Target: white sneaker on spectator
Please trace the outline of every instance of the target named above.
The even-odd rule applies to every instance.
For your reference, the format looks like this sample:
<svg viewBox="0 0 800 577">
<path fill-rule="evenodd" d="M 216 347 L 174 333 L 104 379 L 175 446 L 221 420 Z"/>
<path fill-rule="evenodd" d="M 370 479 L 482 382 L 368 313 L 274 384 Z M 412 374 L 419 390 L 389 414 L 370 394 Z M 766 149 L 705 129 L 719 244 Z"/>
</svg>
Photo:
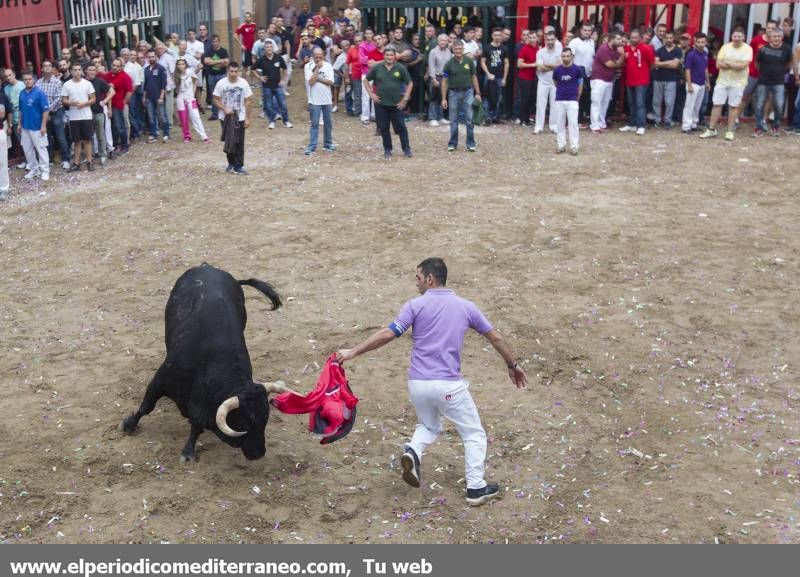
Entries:
<svg viewBox="0 0 800 577">
<path fill-rule="evenodd" d="M 333 106 L 331 110 L 331 112 L 335 112 L 334 113 L 338 111 L 338 106 Z"/>
<path fill-rule="evenodd" d="M 432 127 L 436 127 L 440 126 L 440 122 L 439 121 L 434 119 L 435 120 L 430 120 L 429 125 Z"/>
<path fill-rule="evenodd" d="M 636 130 L 636 127 L 632 126 L 625 125 L 625 126 L 619 128 L 619 131 L 622 132 L 632 132 Z"/>
<path fill-rule="evenodd" d="M 26 162 L 24 162 L 16 165 L 16 168 L 19 169 L 28 169 L 28 166 Z"/>
<path fill-rule="evenodd" d="M 48 181 L 49 179 L 49 172 L 42 172 L 40 176 L 41 180 L 44 181 Z"/>
<path fill-rule="evenodd" d="M 61 165 L 62 167 L 62 169 L 66 170 L 70 168 L 71 163 L 68 161 L 63 161 Z"/>
<path fill-rule="evenodd" d="M 636 135 L 644 135 L 645 133 L 645 128 L 641 127 L 640 127 L 636 129 Z"/>
<path fill-rule="evenodd" d="M 284 127 L 287 128 L 293 128 L 293 124 L 290 122 L 288 121 L 284 123 Z"/>
<path fill-rule="evenodd" d="M 266 118 L 266 114 L 262 111 L 258 116 L 260 117 L 258 118 Z"/>
<path fill-rule="evenodd" d="M 40 175 L 40 171 L 39 168 L 29 170 L 25 175 L 24 178 L 28 180 L 30 180 Z"/>
<path fill-rule="evenodd" d="M 445 125 L 449 125 L 450 123 L 451 122 L 447 119 L 444 119 L 444 118 L 440 120 L 441 124 Z"/>
<path fill-rule="evenodd" d="M 268 127 L 268 129 L 274 129 L 275 127 L 275 122 L 269 122 Z"/>
</svg>

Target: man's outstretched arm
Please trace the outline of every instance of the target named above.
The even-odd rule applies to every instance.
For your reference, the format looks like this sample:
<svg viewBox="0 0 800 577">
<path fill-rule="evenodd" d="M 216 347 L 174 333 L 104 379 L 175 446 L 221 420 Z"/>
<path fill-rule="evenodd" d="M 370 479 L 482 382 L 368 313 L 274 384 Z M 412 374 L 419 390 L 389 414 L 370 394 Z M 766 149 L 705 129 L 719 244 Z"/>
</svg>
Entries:
<svg viewBox="0 0 800 577">
<path fill-rule="evenodd" d="M 374 333 L 360 344 L 350 349 L 341 349 L 336 352 L 336 360 L 340 363 L 354 359 L 364 353 L 374 350 L 383 346 L 394 340 L 398 336 L 390 328 L 384 327 Z"/>
<path fill-rule="evenodd" d="M 527 378 L 525 373 L 522 368 L 518 366 L 513 352 L 510 346 L 505 340 L 501 334 L 493 329 L 482 335 L 487 339 L 506 362 L 510 379 L 519 388 L 524 388 L 527 383 Z"/>
</svg>

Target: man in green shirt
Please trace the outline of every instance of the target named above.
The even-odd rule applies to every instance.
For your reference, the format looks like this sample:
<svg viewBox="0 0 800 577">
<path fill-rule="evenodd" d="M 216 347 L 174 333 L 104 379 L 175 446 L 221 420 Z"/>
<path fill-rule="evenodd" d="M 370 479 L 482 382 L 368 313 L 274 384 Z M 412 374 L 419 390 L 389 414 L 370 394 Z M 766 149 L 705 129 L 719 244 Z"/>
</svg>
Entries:
<svg viewBox="0 0 800 577">
<path fill-rule="evenodd" d="M 476 149 L 474 131 L 472 107 L 474 98 L 481 102 L 481 96 L 476 74 L 476 68 L 473 60 L 464 54 L 463 42 L 456 40 L 452 46 L 453 58 L 446 63 L 443 70 L 443 76 L 441 84 L 442 100 L 442 109 L 449 110 L 450 124 L 450 138 L 447 151 L 452 152 L 458 147 L 458 125 L 461 118 L 465 120 L 467 135 L 467 150 L 473 153 Z"/>
<path fill-rule="evenodd" d="M 390 123 L 399 137 L 404 155 L 409 158 L 413 156 L 410 146 L 408 132 L 401 112 L 408 102 L 413 88 L 413 83 L 407 69 L 402 65 L 396 62 L 397 55 L 395 49 L 389 45 L 384 51 L 384 58 L 383 62 L 373 67 L 362 79 L 364 93 L 369 94 L 375 105 L 375 112 L 376 120 L 382 139 L 384 151 L 384 158 L 388 159 L 392 158 L 392 140 L 390 132 Z M 371 80 L 377 90 L 372 91 L 369 85 Z"/>
</svg>

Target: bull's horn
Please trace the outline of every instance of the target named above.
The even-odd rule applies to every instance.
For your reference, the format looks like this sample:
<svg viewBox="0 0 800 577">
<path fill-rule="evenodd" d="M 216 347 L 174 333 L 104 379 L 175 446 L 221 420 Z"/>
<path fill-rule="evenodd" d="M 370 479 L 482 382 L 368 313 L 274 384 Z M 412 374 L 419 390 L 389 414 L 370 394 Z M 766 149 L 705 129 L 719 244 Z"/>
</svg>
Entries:
<svg viewBox="0 0 800 577">
<path fill-rule="evenodd" d="M 226 420 L 229 412 L 239 407 L 239 398 L 235 396 L 224 401 L 219 407 L 216 413 L 216 424 L 222 433 L 231 437 L 238 437 L 246 435 L 246 432 L 235 431 L 228 426 Z"/>
<path fill-rule="evenodd" d="M 276 382 L 268 382 L 260 383 L 266 390 L 267 394 L 274 393 L 278 393 L 295 392 L 289 388 L 281 381 Z"/>
</svg>

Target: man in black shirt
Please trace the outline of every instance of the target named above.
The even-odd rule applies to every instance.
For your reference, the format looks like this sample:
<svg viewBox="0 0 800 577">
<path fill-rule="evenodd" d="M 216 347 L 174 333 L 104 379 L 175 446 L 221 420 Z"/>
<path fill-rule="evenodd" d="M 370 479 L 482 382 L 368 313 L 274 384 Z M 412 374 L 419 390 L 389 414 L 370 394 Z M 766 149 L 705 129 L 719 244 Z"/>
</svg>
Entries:
<svg viewBox="0 0 800 577">
<path fill-rule="evenodd" d="M 227 75 L 227 68 L 229 61 L 229 55 L 226 49 L 222 47 L 219 36 L 215 34 L 212 37 L 212 43 L 210 49 L 206 50 L 203 58 L 204 70 L 207 74 L 208 80 L 208 89 L 209 95 L 213 93 L 216 83 Z M 218 120 L 218 111 L 212 100 L 212 114 L 208 120 Z"/>
<path fill-rule="evenodd" d="M 114 93 L 114 87 L 98 76 L 96 66 L 90 65 L 86 68 L 87 80 L 93 85 L 95 92 L 95 102 L 91 106 L 96 139 L 97 139 L 98 153 L 101 165 L 105 165 L 107 160 L 107 149 L 105 123 L 107 120 L 105 112 L 105 107 L 109 106 Z"/>
<path fill-rule="evenodd" d="M 652 74 L 653 84 L 653 95 L 652 104 L 655 126 L 658 127 L 662 125 L 662 118 L 664 128 L 671 128 L 678 83 L 680 77 L 683 55 L 681 48 L 675 45 L 673 31 L 667 31 L 664 37 L 664 43 L 656 52 L 654 67 Z M 662 113 L 662 102 L 663 104 L 663 116 Z"/>
<path fill-rule="evenodd" d="M 492 41 L 485 48 L 481 57 L 481 67 L 486 75 L 487 114 L 489 123 L 501 123 L 501 116 L 504 88 L 506 84 L 509 68 L 508 48 L 502 43 L 503 29 L 498 27 L 492 30 Z"/>
<path fill-rule="evenodd" d="M 784 76 L 789 68 L 792 58 L 791 50 L 783 41 L 783 31 L 779 29 L 772 29 L 769 34 L 769 43 L 761 48 L 756 57 L 756 65 L 760 73 L 756 94 L 755 110 L 756 128 L 753 137 L 759 137 L 765 134 L 767 129 L 764 116 L 764 108 L 768 95 L 772 95 L 774 118 L 772 125 L 772 136 L 780 136 L 780 118 L 782 114 L 785 96 Z"/>
<path fill-rule="evenodd" d="M 256 76 L 262 84 L 262 108 L 269 121 L 268 128 L 274 130 L 277 112 L 279 112 L 285 127 L 291 128 L 293 124 L 289 120 L 284 89 L 287 66 L 283 58 L 275 53 L 274 47 L 271 42 L 265 42 L 264 47 L 264 54 L 256 62 L 253 69 Z M 276 112 L 276 103 L 278 108 Z"/>
</svg>

